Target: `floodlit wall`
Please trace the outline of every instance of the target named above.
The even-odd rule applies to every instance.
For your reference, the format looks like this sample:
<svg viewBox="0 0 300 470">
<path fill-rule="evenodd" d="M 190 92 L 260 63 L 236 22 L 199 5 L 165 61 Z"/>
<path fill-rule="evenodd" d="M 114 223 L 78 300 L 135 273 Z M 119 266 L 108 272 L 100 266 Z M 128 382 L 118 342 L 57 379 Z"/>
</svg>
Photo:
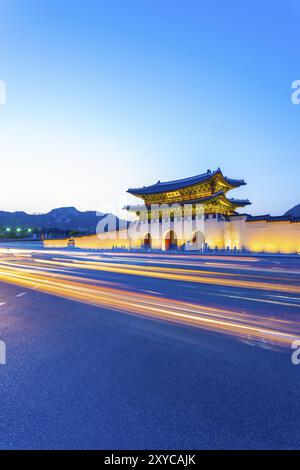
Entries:
<svg viewBox="0 0 300 470">
<path fill-rule="evenodd" d="M 280 222 L 245 222 L 242 232 L 242 247 L 246 248 L 247 250 L 255 252 L 282 253 L 300 253 L 300 223 Z"/>
<path fill-rule="evenodd" d="M 221 250 L 225 248 L 225 243 L 224 238 L 226 227 L 226 221 L 222 219 L 215 218 L 211 215 L 209 215 L 204 224 L 204 230 L 205 242 L 207 246 L 211 249 L 221 249 Z"/>
<path fill-rule="evenodd" d="M 210 216 L 204 221 L 203 228 L 205 243 L 210 249 L 232 249 L 245 250 L 253 252 L 279 253 L 300 253 L 300 223 L 255 221 L 246 223 L 246 216 L 233 216 L 229 221 Z M 127 238 L 127 230 L 108 232 L 104 234 L 75 237 L 71 239 L 44 239 L 44 246 L 50 248 L 65 248 L 69 246 L 70 240 L 74 240 L 75 248 L 92 249 L 140 249 L 144 247 L 144 243 L 147 233 L 151 233 L 151 249 L 163 250 L 166 248 L 166 238 L 169 231 L 173 230 L 176 236 L 178 248 L 192 248 L 195 231 L 191 221 L 189 225 L 185 220 L 185 227 L 181 227 L 179 220 L 170 223 L 166 220 L 161 222 L 155 221 L 138 224 L 132 224 Z"/>
<path fill-rule="evenodd" d="M 103 234 L 82 236 L 63 239 L 45 239 L 43 243 L 44 247 L 53 248 L 65 248 L 69 246 L 75 246 L 76 248 L 89 249 L 106 249 L 108 250 L 116 248 L 123 249 L 129 249 L 130 245 L 129 241 L 126 237 L 126 230 L 122 230 L 120 231 L 108 232 Z"/>
<path fill-rule="evenodd" d="M 236 216 L 232 218 L 226 224 L 226 228 L 224 236 L 224 243 L 225 249 L 228 248 L 232 250 L 235 249 L 241 250 L 242 249 L 248 249 L 247 246 L 245 232 L 247 229 L 246 216 Z"/>
<path fill-rule="evenodd" d="M 75 242 L 75 247 L 79 248 L 90 249 L 106 249 L 111 250 L 109 249 L 119 248 L 128 249 L 130 248 L 129 241 L 126 237 L 126 230 L 122 230 L 118 232 L 115 231 L 92 235 L 83 236 L 74 238 Z"/>
<path fill-rule="evenodd" d="M 68 247 L 69 238 L 65 238 L 67 239 L 46 239 L 43 241 L 43 245 L 44 247 L 53 248 L 64 248 Z"/>
</svg>

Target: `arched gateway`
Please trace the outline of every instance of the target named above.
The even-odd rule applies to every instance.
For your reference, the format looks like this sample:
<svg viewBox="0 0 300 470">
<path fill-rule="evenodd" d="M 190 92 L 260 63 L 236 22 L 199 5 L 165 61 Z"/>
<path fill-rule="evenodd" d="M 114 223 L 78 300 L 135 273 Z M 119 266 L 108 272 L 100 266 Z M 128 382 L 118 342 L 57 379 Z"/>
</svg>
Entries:
<svg viewBox="0 0 300 470">
<path fill-rule="evenodd" d="M 151 249 L 152 245 L 152 238 L 150 233 L 147 233 L 144 237 L 142 241 L 142 248 L 148 250 L 146 249 Z"/>
<path fill-rule="evenodd" d="M 164 245 L 163 247 L 165 251 L 174 250 L 178 249 L 177 248 L 177 238 L 175 233 L 174 230 L 171 230 L 167 232 L 164 238 Z"/>
<path fill-rule="evenodd" d="M 137 188 L 129 188 L 127 192 L 143 201 L 143 204 L 131 204 L 123 208 L 135 214 L 138 219 L 135 223 L 140 224 L 142 232 L 148 232 L 145 226 L 147 222 L 151 224 L 151 232 L 154 246 L 163 250 L 172 250 L 178 248 L 201 250 L 205 244 L 224 249 L 225 226 L 227 230 L 227 239 L 230 238 L 231 227 L 236 230 L 234 223 L 238 208 L 246 206 L 251 203 L 247 200 L 234 199 L 227 196 L 230 191 L 244 185 L 244 181 L 226 177 L 219 168 L 214 171 L 208 170 L 204 173 L 192 177 L 171 181 L 159 181 L 149 186 L 144 186 Z M 193 222 L 198 220 L 203 220 L 203 232 L 205 226 L 205 242 L 201 233 L 194 234 L 194 230 L 199 226 Z M 143 246 L 143 237 L 136 242 L 137 247 Z M 240 225 L 246 228 L 250 227 L 249 223 Z M 182 218 L 182 230 L 177 227 L 177 223 L 181 225 Z M 145 240 L 145 246 L 149 244 L 148 240 Z M 177 228 L 176 233 L 171 228 Z M 136 243 L 132 242 L 133 248 Z M 229 222 L 226 226 L 225 221 Z"/>
<path fill-rule="evenodd" d="M 190 250 L 191 249 L 196 250 L 201 250 L 204 248 L 205 242 L 205 238 L 203 233 L 201 230 L 197 230 L 192 234 Z"/>
</svg>

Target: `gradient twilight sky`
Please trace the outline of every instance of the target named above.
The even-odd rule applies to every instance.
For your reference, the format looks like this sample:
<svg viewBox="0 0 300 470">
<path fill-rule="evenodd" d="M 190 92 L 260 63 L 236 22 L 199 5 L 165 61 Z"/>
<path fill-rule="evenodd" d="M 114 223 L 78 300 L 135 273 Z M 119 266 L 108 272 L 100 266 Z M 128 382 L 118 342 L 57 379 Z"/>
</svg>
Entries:
<svg viewBox="0 0 300 470">
<path fill-rule="evenodd" d="M 280 214 L 300 202 L 299 180 L 300 166 L 300 107 L 291 103 L 291 83 L 300 77 L 299 44 L 300 18 L 300 0 L 217 0 L 213 2 L 193 0 L 0 0 L 0 79 L 7 83 L 7 103 L 0 107 L 0 150 L 2 168 L 0 209 L 45 212 L 55 207 L 74 206 L 81 210 L 117 211 L 117 207 L 131 200 L 125 193 L 127 188 L 151 184 L 159 180 L 168 180 L 192 176 L 220 166 L 226 176 L 245 179 L 249 185 L 233 192 L 232 196 L 249 198 L 253 204 L 247 210 L 254 214 L 263 213 Z"/>
</svg>

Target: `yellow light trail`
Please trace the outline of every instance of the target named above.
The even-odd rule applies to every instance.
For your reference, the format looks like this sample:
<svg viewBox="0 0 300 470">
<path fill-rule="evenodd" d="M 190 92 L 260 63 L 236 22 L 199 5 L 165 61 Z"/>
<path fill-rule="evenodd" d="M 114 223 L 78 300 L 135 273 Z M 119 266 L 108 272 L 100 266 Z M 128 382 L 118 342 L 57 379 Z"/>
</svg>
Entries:
<svg viewBox="0 0 300 470">
<path fill-rule="evenodd" d="M 40 263 L 41 265 L 82 269 L 100 271 L 123 274 L 164 279 L 171 280 L 204 284 L 209 284 L 260 290 L 267 290 L 298 294 L 300 293 L 300 285 L 286 284 L 275 282 L 273 277 L 256 275 L 257 281 L 247 279 L 250 275 L 222 272 L 184 269 L 180 269 L 157 266 L 145 266 L 129 264 L 113 263 L 105 262 L 75 261 L 69 262 L 69 260 L 48 260 L 35 258 L 35 263 Z M 280 280 L 286 280 L 283 276 Z M 265 282 L 267 280 L 272 282 Z"/>
<path fill-rule="evenodd" d="M 184 301 L 170 299 L 160 296 L 155 296 L 104 285 L 102 281 L 93 280 L 60 273 L 40 271 L 35 269 L 17 268 L 3 265 L 0 269 L 0 280 L 32 289 L 37 287 L 39 291 L 68 299 L 82 302 L 96 306 L 125 313 L 143 316 L 158 320 L 162 320 L 195 327 L 244 339 L 283 346 L 290 346 L 291 342 L 300 334 L 299 324 L 289 318 L 284 320 L 261 315 L 255 315 L 233 310 L 206 306 Z"/>
</svg>

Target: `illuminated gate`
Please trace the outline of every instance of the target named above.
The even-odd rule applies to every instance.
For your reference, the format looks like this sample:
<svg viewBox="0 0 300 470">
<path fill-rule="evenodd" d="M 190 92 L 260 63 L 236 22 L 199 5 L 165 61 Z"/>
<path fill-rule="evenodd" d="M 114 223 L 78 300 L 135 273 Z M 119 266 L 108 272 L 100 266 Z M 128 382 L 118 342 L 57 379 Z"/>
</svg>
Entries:
<svg viewBox="0 0 300 470">
<path fill-rule="evenodd" d="M 172 250 L 176 250 L 177 248 L 177 238 L 175 233 L 174 230 L 171 230 L 167 232 L 167 233 L 164 240 L 164 250 L 167 251 Z"/>
<path fill-rule="evenodd" d="M 151 249 L 152 241 L 152 239 L 150 233 L 147 233 L 144 238 L 143 241 L 142 247 L 147 250 L 147 249 Z"/>
</svg>

